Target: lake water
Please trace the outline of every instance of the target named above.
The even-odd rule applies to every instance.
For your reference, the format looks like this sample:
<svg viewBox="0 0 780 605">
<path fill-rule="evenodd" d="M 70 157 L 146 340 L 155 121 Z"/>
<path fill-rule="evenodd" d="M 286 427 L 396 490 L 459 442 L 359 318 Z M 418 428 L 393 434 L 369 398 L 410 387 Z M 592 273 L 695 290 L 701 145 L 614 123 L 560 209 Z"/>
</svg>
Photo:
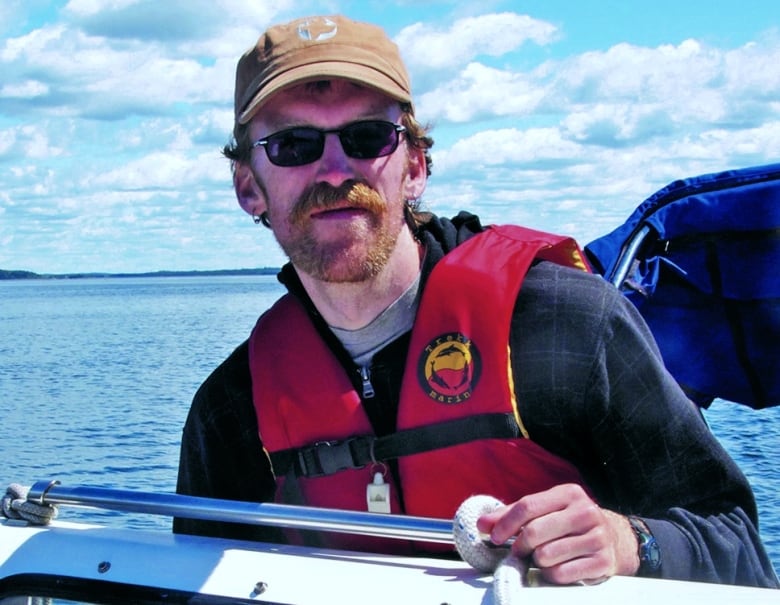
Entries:
<svg viewBox="0 0 780 605">
<path fill-rule="evenodd" d="M 192 395 L 208 373 L 247 337 L 259 314 L 283 292 L 274 276 L 242 276 L 0 281 L 0 409 L 3 431 L 0 443 L 2 489 L 14 482 L 28 485 L 41 480 L 57 479 L 69 487 L 80 485 L 167 492 L 175 490 L 180 435 Z M 776 568 L 780 571 L 780 467 L 780 408 L 756 411 L 719 400 L 705 413 L 713 429 L 753 484 L 760 510 L 760 529 Z M 167 518 L 71 508 L 60 511 L 60 518 L 90 520 L 125 526 L 168 528 L 171 522 Z"/>
</svg>

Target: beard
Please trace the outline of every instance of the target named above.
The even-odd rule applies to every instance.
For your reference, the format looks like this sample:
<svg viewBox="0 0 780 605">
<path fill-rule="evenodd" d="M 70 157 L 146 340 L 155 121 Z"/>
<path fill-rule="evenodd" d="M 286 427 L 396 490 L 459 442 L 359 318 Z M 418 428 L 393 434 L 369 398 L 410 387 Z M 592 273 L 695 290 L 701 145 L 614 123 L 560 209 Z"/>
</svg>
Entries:
<svg viewBox="0 0 780 605">
<path fill-rule="evenodd" d="M 289 232 L 281 239 L 277 233 L 277 240 L 295 267 L 318 280 L 333 283 L 358 283 L 376 276 L 387 264 L 404 224 L 403 201 L 400 194 L 396 203 L 390 204 L 374 189 L 363 183 L 351 180 L 337 187 L 324 183 L 317 183 L 305 191 L 295 203 L 289 215 Z M 350 208 L 364 211 L 364 220 L 349 221 L 338 238 L 324 241 L 316 235 L 310 216 L 312 212 L 320 212 L 343 207 L 344 200 L 348 200 Z"/>
</svg>

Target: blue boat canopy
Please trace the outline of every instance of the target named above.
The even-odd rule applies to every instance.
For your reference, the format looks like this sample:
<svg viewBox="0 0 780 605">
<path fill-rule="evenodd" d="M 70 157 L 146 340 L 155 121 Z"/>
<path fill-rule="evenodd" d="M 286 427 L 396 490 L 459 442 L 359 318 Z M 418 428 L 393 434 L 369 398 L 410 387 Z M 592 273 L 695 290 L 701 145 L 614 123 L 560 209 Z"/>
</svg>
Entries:
<svg viewBox="0 0 780 605">
<path fill-rule="evenodd" d="M 780 163 L 692 177 L 672 182 L 644 201 L 620 227 L 584 247 L 592 268 L 618 287 L 636 305 L 654 334 L 667 367 L 692 400 L 705 408 L 717 397 L 758 409 L 780 404 Z"/>
</svg>

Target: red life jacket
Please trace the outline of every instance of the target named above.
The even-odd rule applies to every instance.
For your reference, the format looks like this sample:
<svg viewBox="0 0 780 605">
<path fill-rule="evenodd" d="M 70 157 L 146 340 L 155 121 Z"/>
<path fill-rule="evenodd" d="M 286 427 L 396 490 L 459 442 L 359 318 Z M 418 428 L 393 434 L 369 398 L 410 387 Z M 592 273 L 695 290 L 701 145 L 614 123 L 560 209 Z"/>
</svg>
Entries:
<svg viewBox="0 0 780 605">
<path fill-rule="evenodd" d="M 303 307 L 293 296 L 285 295 L 260 318 L 250 338 L 249 355 L 255 408 L 263 444 L 270 455 L 277 479 L 277 502 L 287 501 L 285 483 L 293 481 L 303 503 L 312 506 L 367 511 L 366 488 L 377 471 L 384 471 L 385 453 L 397 457 L 403 504 L 394 477 L 384 475 L 390 486 L 390 512 L 451 519 L 460 503 L 473 494 L 490 494 L 507 503 L 563 483 L 584 483 L 572 464 L 547 452 L 528 438 L 515 399 L 508 338 L 513 310 L 523 278 L 534 259 L 543 259 L 588 270 L 583 257 L 575 241 L 514 226 L 490 227 L 455 248 L 436 264 L 424 289 L 413 328 L 399 401 L 396 435 L 375 439 L 360 399 L 344 369 L 317 332 Z M 407 547 L 395 541 L 334 534 L 327 537 L 326 546 L 352 549 L 404 551 Z"/>
</svg>

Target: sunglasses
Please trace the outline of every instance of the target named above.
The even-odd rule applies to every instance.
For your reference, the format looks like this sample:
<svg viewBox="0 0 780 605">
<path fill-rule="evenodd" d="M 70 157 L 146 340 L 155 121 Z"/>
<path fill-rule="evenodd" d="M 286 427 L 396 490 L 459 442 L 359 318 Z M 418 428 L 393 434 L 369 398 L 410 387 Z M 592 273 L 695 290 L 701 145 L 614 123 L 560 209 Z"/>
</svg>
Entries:
<svg viewBox="0 0 780 605">
<path fill-rule="evenodd" d="M 323 154 L 326 135 L 330 133 L 337 134 L 344 152 L 349 157 L 356 159 L 372 159 L 387 156 L 394 152 L 398 146 L 400 133 L 405 132 L 407 128 L 392 122 L 376 120 L 366 120 L 352 123 L 340 129 L 319 130 L 313 127 L 297 127 L 286 129 L 270 135 L 253 143 L 251 148 L 264 147 L 269 161 L 274 165 L 286 167 L 302 166 L 318 160 Z"/>
</svg>

